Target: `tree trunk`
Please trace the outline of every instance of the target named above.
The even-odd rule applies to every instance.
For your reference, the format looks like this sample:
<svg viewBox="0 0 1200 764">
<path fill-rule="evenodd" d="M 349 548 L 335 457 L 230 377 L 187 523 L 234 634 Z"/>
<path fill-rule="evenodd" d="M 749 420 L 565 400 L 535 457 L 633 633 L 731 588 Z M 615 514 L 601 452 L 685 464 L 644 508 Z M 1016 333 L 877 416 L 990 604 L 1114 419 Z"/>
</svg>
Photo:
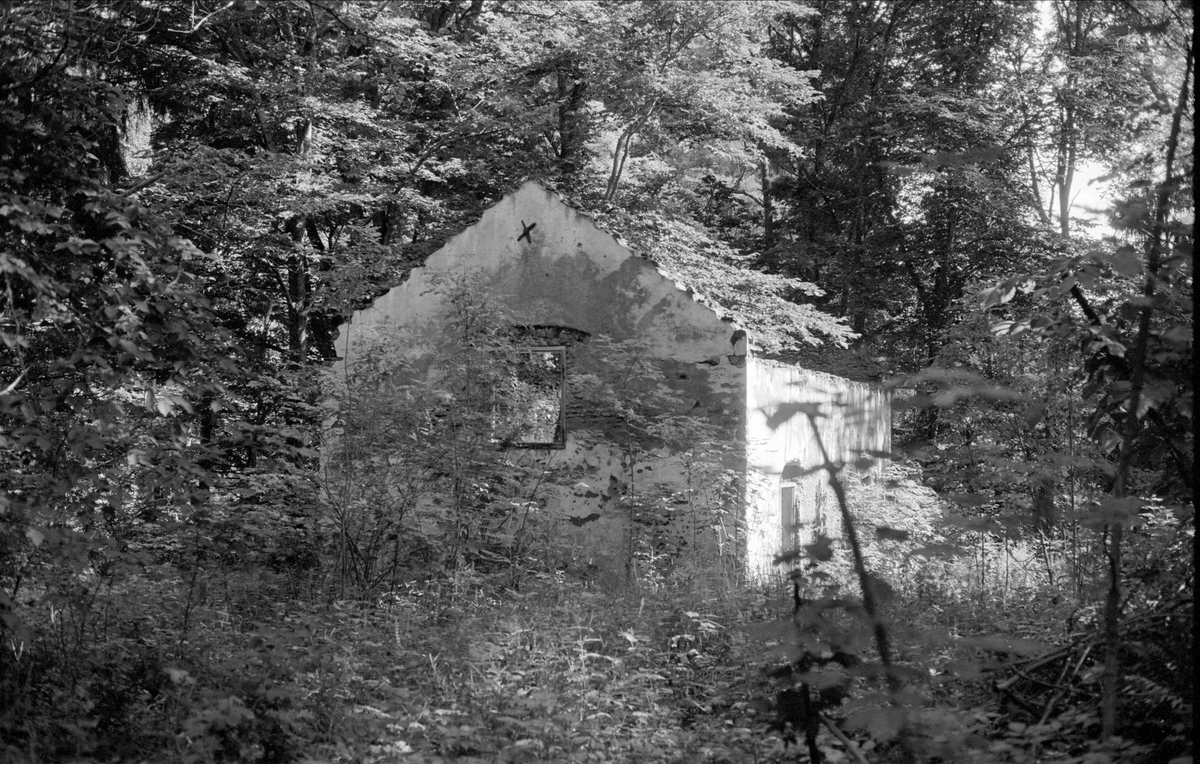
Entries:
<svg viewBox="0 0 1200 764">
<path fill-rule="evenodd" d="M 570 61 L 555 72 L 558 107 L 558 140 L 557 155 L 560 174 L 566 179 L 571 180 L 578 171 L 577 158 L 584 132 L 580 110 L 584 104 L 586 84 L 575 61 Z"/>
<path fill-rule="evenodd" d="M 1065 110 L 1066 118 L 1062 127 L 1063 133 L 1060 139 L 1059 150 L 1060 154 L 1058 186 L 1059 220 L 1060 232 L 1064 239 L 1070 238 L 1070 213 L 1071 201 L 1070 196 L 1073 185 L 1076 157 L 1076 145 L 1073 107 L 1067 106 Z"/>
<path fill-rule="evenodd" d="M 614 149 L 613 160 L 609 179 L 603 201 L 612 202 L 614 198 L 630 151 L 632 140 L 640 130 L 643 125 L 652 117 L 658 104 L 658 99 L 654 100 L 644 114 L 639 117 L 622 132 Z"/>
<path fill-rule="evenodd" d="M 1049 533 L 1057 524 L 1057 514 L 1055 505 L 1056 483 L 1052 476 L 1044 475 L 1035 479 L 1031 497 L 1032 513 L 1035 527 L 1039 532 Z"/>
<path fill-rule="evenodd" d="M 763 223 L 763 250 L 770 249 L 774 244 L 775 231 L 774 210 L 774 202 L 771 190 L 769 174 L 769 160 L 764 158 L 760 160 L 760 181 L 762 189 Z"/>
<path fill-rule="evenodd" d="M 299 251 L 306 235 L 313 237 L 316 226 L 303 216 L 296 216 L 287 224 L 287 229 L 291 235 L 295 249 L 287 261 L 286 299 L 288 326 L 288 354 L 291 362 L 297 365 L 305 365 L 308 353 L 308 317 L 310 305 L 310 284 L 307 259 L 303 252 Z M 319 235 L 316 242 L 320 243 Z"/>
<path fill-rule="evenodd" d="M 403 209 L 398 201 L 391 199 L 386 202 L 383 208 L 378 214 L 380 233 L 380 243 L 384 245 L 390 245 L 399 243 L 403 222 Z"/>
<path fill-rule="evenodd" d="M 607 202 L 613 202 L 628 154 L 631 141 L 636 130 L 635 126 L 631 125 L 619 136 L 613 155 L 612 165 L 609 178 L 603 199 Z"/>
<path fill-rule="evenodd" d="M 288 339 L 289 357 L 295 365 L 304 365 L 308 354 L 308 317 L 307 272 L 303 265 L 303 258 L 296 256 L 288 266 Z"/>
<path fill-rule="evenodd" d="M 1163 240 L 1170 208 L 1175 156 L 1177 150 L 1183 113 L 1187 106 L 1193 62 L 1193 49 L 1188 46 L 1183 80 L 1168 141 L 1164 178 L 1157 190 L 1153 225 L 1148 237 L 1146 259 L 1146 276 L 1141 296 L 1137 335 L 1130 356 L 1130 378 L 1117 472 L 1112 495 L 1117 499 L 1126 498 L 1128 477 L 1131 470 L 1135 440 L 1141 428 L 1139 409 L 1145 382 L 1147 357 L 1153 306 L 1161 260 Z M 1123 522 L 1119 517 L 1109 523 L 1110 534 L 1108 552 L 1109 583 L 1104 612 L 1105 666 L 1101 684 L 1101 738 L 1106 741 L 1115 735 L 1120 681 L 1120 625 L 1122 601 L 1122 558 Z"/>
</svg>

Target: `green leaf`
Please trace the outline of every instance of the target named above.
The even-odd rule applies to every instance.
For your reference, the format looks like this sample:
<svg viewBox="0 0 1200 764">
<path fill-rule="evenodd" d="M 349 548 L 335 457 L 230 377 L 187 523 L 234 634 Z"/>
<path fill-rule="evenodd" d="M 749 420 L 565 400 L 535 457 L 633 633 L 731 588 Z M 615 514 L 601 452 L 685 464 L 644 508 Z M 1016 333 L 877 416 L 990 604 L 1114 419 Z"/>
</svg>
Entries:
<svg viewBox="0 0 1200 764">
<path fill-rule="evenodd" d="M 812 544 L 804 545 L 804 549 L 809 556 L 819 561 L 827 561 L 833 558 L 833 548 L 831 539 L 821 533 Z"/>
<path fill-rule="evenodd" d="M 961 506 L 968 507 L 978 507 L 986 505 L 994 501 L 994 497 L 984 494 L 973 493 L 969 494 L 954 494 L 943 496 Z"/>
<path fill-rule="evenodd" d="M 1190 325 L 1184 324 L 1175 324 L 1165 331 L 1160 335 L 1161 339 L 1169 343 L 1187 346 L 1194 343 L 1194 330 Z"/>
<path fill-rule="evenodd" d="M 1004 336 L 1008 336 L 1015 337 L 1030 331 L 1031 325 L 1029 321 L 1023 319 L 1021 320 L 1005 320 L 996 322 L 992 325 L 991 330 L 994 335 L 999 337 Z"/>
<path fill-rule="evenodd" d="M 179 686 L 183 685 L 187 686 L 194 685 L 195 681 L 186 670 L 170 667 L 165 667 L 164 671 L 168 676 L 173 685 Z"/>
<path fill-rule="evenodd" d="M 1046 645 L 1039 641 L 1005 635 L 984 635 L 973 637 L 964 637 L 963 642 L 976 648 L 993 652 L 1030 656 L 1040 654 L 1046 650 Z"/>
<path fill-rule="evenodd" d="M 966 553 L 960 547 L 947 543 L 940 543 L 938 544 L 927 544 L 912 550 L 909 554 L 930 557 L 935 557 L 945 559 L 949 559 Z"/>
<path fill-rule="evenodd" d="M 1137 497 L 1117 497 L 1107 496 L 1091 506 L 1086 516 L 1087 525 L 1104 525 L 1116 523 L 1128 524 L 1137 519 L 1140 510 L 1145 501 Z"/>
<path fill-rule="evenodd" d="M 982 309 L 986 309 L 992 307 L 1003 304 L 1009 301 L 1015 296 L 1016 292 L 1015 283 L 1008 281 L 996 286 L 985 289 L 980 292 L 978 299 L 979 304 Z"/>
<path fill-rule="evenodd" d="M 848 714 L 847 720 L 849 724 L 865 731 L 877 742 L 886 742 L 895 738 L 903 728 L 907 718 L 907 713 L 905 709 L 896 707 L 885 706 L 883 707 L 865 707 L 855 709 Z"/>
<path fill-rule="evenodd" d="M 876 526 L 876 538 L 880 540 L 899 541 L 906 541 L 910 539 L 911 535 L 909 531 L 885 526 Z"/>
<path fill-rule="evenodd" d="M 1133 247 L 1123 246 L 1111 255 L 1101 258 L 1119 274 L 1131 277 L 1140 275 L 1143 269 L 1143 263 Z"/>
</svg>

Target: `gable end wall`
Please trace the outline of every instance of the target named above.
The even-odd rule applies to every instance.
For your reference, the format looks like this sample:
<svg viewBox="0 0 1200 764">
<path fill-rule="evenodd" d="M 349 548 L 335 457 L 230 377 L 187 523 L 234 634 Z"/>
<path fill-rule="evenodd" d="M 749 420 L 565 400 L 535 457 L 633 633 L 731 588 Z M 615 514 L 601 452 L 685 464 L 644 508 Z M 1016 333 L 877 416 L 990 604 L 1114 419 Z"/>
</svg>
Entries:
<svg viewBox="0 0 1200 764">
<path fill-rule="evenodd" d="M 746 334 L 657 270 L 653 262 L 637 256 L 614 237 L 540 185 L 530 182 L 486 211 L 478 222 L 451 239 L 401 284 L 352 317 L 336 341 L 340 357 L 331 378 L 344 378 L 345 366 L 368 348 L 392 348 L 399 354 L 432 342 L 446 321 L 448 306 L 438 280 L 468 277 L 485 288 L 488 297 L 514 325 L 564 326 L 591 337 L 633 342 L 645 348 L 640 357 L 656 367 L 656 387 L 671 400 L 660 414 L 698 417 L 717 427 L 725 443 L 740 443 L 745 434 Z M 686 463 L 676 455 L 657 453 L 631 465 L 613 441 L 612 401 L 594 401 L 572 394 L 567 408 L 567 445 L 563 451 L 544 454 L 548 464 L 570 465 L 571 477 L 543 490 L 546 508 L 562 522 L 562 535 L 594 564 L 610 568 L 622 567 L 631 528 L 627 508 L 630 497 L 672 494 L 678 502 L 696 495 Z M 726 468 L 742 475 L 745 460 L 737 449 L 722 457 Z M 580 366 L 587 366 L 589 345 L 584 343 L 571 351 Z M 677 507 L 680 518 L 689 515 L 687 501 Z M 573 391 L 570 363 L 567 390 Z"/>
</svg>

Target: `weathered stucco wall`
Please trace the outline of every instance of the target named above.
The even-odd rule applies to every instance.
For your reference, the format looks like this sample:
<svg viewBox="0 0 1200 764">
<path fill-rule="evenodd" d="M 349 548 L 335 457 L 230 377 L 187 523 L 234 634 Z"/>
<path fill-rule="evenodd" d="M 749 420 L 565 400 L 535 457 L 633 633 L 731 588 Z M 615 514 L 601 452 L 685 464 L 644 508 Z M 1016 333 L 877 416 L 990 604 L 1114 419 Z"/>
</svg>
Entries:
<svg viewBox="0 0 1200 764">
<path fill-rule="evenodd" d="M 661 490 L 671 484 L 686 492 L 689 469 L 674 456 L 646 455 L 631 468 L 622 462 L 622 450 L 602 436 L 614 426 L 611 402 L 590 401 L 573 380 L 573 363 L 597 371 L 597 338 L 637 342 L 657 371 L 659 392 L 667 393 L 660 415 L 697 415 L 717 427 L 730 442 L 740 442 L 745 430 L 745 335 L 685 290 L 551 192 L 531 181 L 484 213 L 480 221 L 450 240 L 402 283 L 342 326 L 336 345 L 341 359 L 333 372 L 336 379 L 363 353 L 394 344 L 421 345 L 444 327 L 449 308 L 444 287 L 447 280 L 468 279 L 485 287 L 489 298 L 513 325 L 562 327 L 587 334 L 588 341 L 573 348 L 567 367 L 566 449 L 543 454 L 548 463 L 572 465 L 570 478 L 546 489 L 547 509 L 561 518 L 564 534 L 595 560 L 622 560 L 630 526 L 621 498 L 631 491 Z M 726 456 L 729 467 L 741 470 L 741 454 Z"/>
<path fill-rule="evenodd" d="M 339 349 L 350 348 L 372 333 L 391 332 L 396 326 L 424 327 L 445 312 L 444 297 L 436 291 L 435 277 L 485 275 L 491 296 L 510 310 L 514 318 L 529 323 L 568 326 L 596 335 L 644 341 L 653 357 L 697 363 L 714 361 L 726 365 L 731 355 L 744 355 L 744 343 L 730 342 L 735 329 L 687 291 L 661 275 L 652 262 L 636 256 L 611 234 L 596 227 L 591 220 L 536 183 L 529 182 L 485 212 L 480 221 L 449 240 L 403 283 L 376 300 L 370 308 L 356 312 L 338 340 Z"/>
<path fill-rule="evenodd" d="M 810 543 L 818 531 L 837 538 L 841 531 L 839 511 L 829 485 L 827 472 L 818 468 L 823 462 L 817 441 L 818 435 L 832 461 L 853 464 L 869 451 L 884 452 L 890 450 L 890 402 L 887 392 L 878 387 L 753 356 L 747 360 L 747 562 L 751 575 L 769 573 L 774 556 L 791 543 Z M 784 497 L 792 499 L 799 527 L 790 538 L 785 534 Z M 877 480 L 882 473 L 881 461 L 869 470 Z M 807 411 L 818 413 L 815 433 Z"/>
</svg>

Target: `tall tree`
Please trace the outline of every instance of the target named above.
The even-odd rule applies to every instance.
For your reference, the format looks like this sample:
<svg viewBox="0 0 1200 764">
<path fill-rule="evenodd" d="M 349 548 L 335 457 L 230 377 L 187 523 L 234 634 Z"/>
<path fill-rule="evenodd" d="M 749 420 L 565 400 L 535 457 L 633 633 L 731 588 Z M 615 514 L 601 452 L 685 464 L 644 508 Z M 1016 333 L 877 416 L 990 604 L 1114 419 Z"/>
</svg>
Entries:
<svg viewBox="0 0 1200 764">
<path fill-rule="evenodd" d="M 1046 52 L 1056 64 L 1047 67 L 1053 100 L 1051 142 L 1062 257 L 1036 278 L 1046 307 L 1027 324 L 1039 333 L 1068 338 L 1083 350 L 1084 394 L 1094 406 L 1087 430 L 1109 461 L 1109 479 L 1092 521 L 1102 529 L 1105 541 L 1105 660 L 1101 707 L 1102 734 L 1106 739 L 1118 733 L 1122 670 L 1121 620 L 1131 603 L 1123 570 L 1125 536 L 1147 494 L 1193 499 L 1192 343 L 1188 324 L 1192 311 L 1192 180 L 1194 169 L 1194 139 L 1184 115 L 1191 112 L 1193 61 L 1190 12 L 1180 4 L 1056 4 L 1055 25 L 1048 31 Z M 1110 221 L 1117 236 L 1083 241 L 1071 224 L 1070 195 L 1075 174 L 1084 158 L 1111 168 L 1122 196 Z M 991 301 L 1013 295 L 1014 279 L 990 294 Z M 1029 169 L 1035 188 L 1040 181 L 1032 148 Z M 1049 225 L 1050 211 L 1038 212 Z"/>
<path fill-rule="evenodd" d="M 107 570 L 125 560 L 122 533 L 130 516 L 188 516 L 205 501 L 220 472 L 224 449 L 237 447 L 237 421 L 220 431 L 214 416 L 228 397 L 228 382 L 239 375 L 237 347 L 219 325 L 195 272 L 205 253 L 173 231 L 168 221 L 132 198 L 134 187 L 118 143 L 134 94 L 129 85 L 138 74 L 125 57 L 134 51 L 139 25 L 117 5 L 106 7 L 32 3 L 5 5 L 0 30 L 0 136 L 0 341 L 0 540 L 5 550 L 0 568 L 0 629 L 21 628 L 11 609 L 23 581 L 37 580 L 43 602 L 71 596 L 71 581 L 58 574 L 96 564 Z"/>
<path fill-rule="evenodd" d="M 1030 184 L 1039 218 L 1049 226 L 1057 216 L 1057 230 L 1065 239 L 1072 235 L 1072 211 L 1079 188 L 1079 175 L 1085 164 L 1102 163 L 1121 153 L 1121 148 L 1132 135 L 1134 126 L 1128 118 L 1129 107 L 1140 102 L 1146 89 L 1138 74 L 1137 60 L 1141 55 L 1121 42 L 1130 29 L 1122 22 L 1120 4 L 1055 1 L 1048 6 L 1049 13 L 1041 19 L 1040 43 L 1029 46 L 1024 56 L 1018 55 L 1016 73 L 1022 84 L 1020 107 L 1029 127 L 1026 147 Z"/>
<path fill-rule="evenodd" d="M 948 4 L 821 2 L 812 18 L 780 17 L 774 36 L 776 54 L 799 69 L 820 69 L 823 98 L 795 113 L 794 124 L 806 149 L 802 160 L 778 163 L 782 174 L 774 183 L 780 218 L 778 233 L 765 259 L 774 267 L 810 278 L 826 289 L 831 306 L 869 340 L 887 345 L 901 368 L 918 369 L 934 360 L 967 283 L 1007 265 L 1012 240 L 1027 236 L 1019 216 L 1020 188 L 1015 186 L 1013 160 L 1003 150 L 1013 128 L 1011 118 L 992 95 L 1001 86 L 998 54 L 1028 27 L 1031 10 L 1022 6 L 990 3 Z M 985 200 L 1003 199 L 998 207 Z"/>
</svg>

